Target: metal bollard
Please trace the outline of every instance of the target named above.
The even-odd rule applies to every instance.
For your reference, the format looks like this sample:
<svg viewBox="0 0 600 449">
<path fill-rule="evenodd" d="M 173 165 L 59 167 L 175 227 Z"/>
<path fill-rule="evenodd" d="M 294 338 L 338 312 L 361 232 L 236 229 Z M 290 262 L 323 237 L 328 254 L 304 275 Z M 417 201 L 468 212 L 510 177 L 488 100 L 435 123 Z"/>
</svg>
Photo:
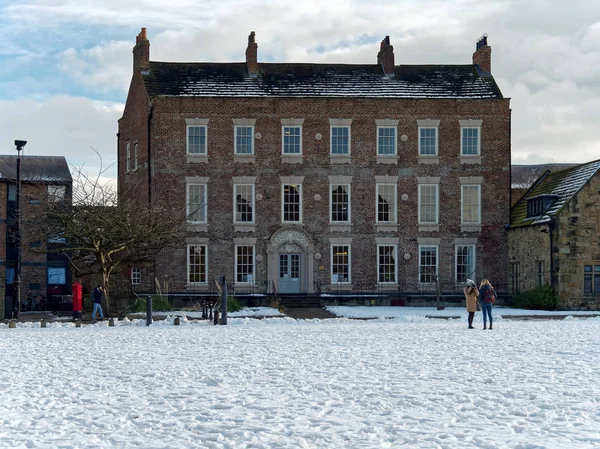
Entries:
<svg viewBox="0 0 600 449">
<path fill-rule="evenodd" d="M 179 325 L 181 324 L 181 320 L 180 317 L 175 317 L 174 321 L 174 325 Z"/>
<path fill-rule="evenodd" d="M 16 320 L 12 320 L 10 321 L 9 322 L 9 328 L 16 328 Z"/>
<path fill-rule="evenodd" d="M 47 327 L 47 323 L 46 320 L 41 320 L 40 322 L 40 326 L 41 328 L 45 328 Z"/>
<path fill-rule="evenodd" d="M 114 327 L 115 325 L 115 323 L 114 318 L 110 318 L 108 323 L 109 327 Z"/>
<path fill-rule="evenodd" d="M 148 326 L 153 323 L 152 322 L 152 297 L 151 295 L 147 295 L 147 300 L 146 298 L 147 303 L 146 314 L 146 325 Z"/>
</svg>

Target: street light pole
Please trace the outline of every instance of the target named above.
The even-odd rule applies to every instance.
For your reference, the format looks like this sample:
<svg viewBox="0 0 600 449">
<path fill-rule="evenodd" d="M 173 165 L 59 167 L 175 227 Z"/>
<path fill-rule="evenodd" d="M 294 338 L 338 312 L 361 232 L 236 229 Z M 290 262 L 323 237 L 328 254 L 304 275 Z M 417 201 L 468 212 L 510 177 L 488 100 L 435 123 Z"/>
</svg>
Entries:
<svg viewBox="0 0 600 449">
<path fill-rule="evenodd" d="M 17 252 L 15 272 L 13 310 L 13 318 L 17 319 L 20 311 L 21 295 L 21 257 L 22 252 L 21 237 L 21 151 L 28 141 L 15 140 L 15 144 L 17 152 L 16 179 L 16 211 L 15 216 L 17 224 L 16 247 Z"/>
</svg>

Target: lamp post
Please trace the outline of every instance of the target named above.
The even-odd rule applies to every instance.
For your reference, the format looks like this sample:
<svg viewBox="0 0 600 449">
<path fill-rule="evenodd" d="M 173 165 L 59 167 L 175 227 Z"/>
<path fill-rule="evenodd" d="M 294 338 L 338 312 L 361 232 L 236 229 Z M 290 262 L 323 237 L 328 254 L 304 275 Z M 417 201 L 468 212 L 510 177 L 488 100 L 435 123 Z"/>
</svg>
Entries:
<svg viewBox="0 0 600 449">
<path fill-rule="evenodd" d="M 14 144 L 15 144 L 17 152 L 16 179 L 16 211 L 15 216 L 17 225 L 16 246 L 17 254 L 16 261 L 14 287 L 13 314 L 13 318 L 17 319 L 20 311 L 21 295 L 21 216 L 21 151 L 28 141 L 15 140 Z"/>
</svg>

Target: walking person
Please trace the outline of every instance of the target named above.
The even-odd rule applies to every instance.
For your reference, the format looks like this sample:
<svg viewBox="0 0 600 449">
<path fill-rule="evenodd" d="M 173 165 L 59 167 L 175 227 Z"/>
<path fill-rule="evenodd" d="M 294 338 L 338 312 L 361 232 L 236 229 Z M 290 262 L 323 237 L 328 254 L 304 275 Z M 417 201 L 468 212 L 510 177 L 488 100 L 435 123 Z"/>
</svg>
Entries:
<svg viewBox="0 0 600 449">
<path fill-rule="evenodd" d="M 488 279 L 482 279 L 479 290 L 479 301 L 481 305 L 483 316 L 483 329 L 485 330 L 487 327 L 487 319 L 489 316 L 489 330 L 492 330 L 492 306 L 495 301 L 497 297 L 496 292 L 490 283 Z"/>
<path fill-rule="evenodd" d="M 101 285 L 98 285 L 93 291 L 94 302 L 93 307 L 92 320 L 95 320 L 97 312 L 99 312 L 100 316 L 100 317 L 103 321 L 104 318 L 101 303 L 103 292 Z"/>
<path fill-rule="evenodd" d="M 474 315 L 477 310 L 477 306 L 479 299 L 479 292 L 477 288 L 476 284 L 472 279 L 467 279 L 467 286 L 463 290 L 465 296 L 467 312 L 468 312 L 468 329 L 474 329 L 473 324 Z"/>
</svg>

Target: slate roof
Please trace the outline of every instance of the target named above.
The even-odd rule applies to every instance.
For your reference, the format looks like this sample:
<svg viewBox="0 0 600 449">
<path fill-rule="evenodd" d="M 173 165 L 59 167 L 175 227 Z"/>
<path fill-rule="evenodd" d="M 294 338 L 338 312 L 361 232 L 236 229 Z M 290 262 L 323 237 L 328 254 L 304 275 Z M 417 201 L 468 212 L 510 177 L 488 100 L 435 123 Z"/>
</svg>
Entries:
<svg viewBox="0 0 600 449">
<path fill-rule="evenodd" d="M 324 64 L 291 64 L 259 63 L 259 74 L 254 78 L 249 76 L 246 63 L 175 63 L 150 61 L 149 72 L 142 75 L 149 96 L 238 97 L 321 97 L 371 98 L 504 98 L 492 75 L 480 71 L 477 65 L 396 65 L 394 77 L 385 77 L 379 65 Z"/>
<path fill-rule="evenodd" d="M 573 167 L 579 165 L 575 163 L 547 163 L 545 164 L 533 164 L 523 165 L 515 164 L 511 165 L 511 188 L 516 189 L 528 189 L 541 175 L 547 171 L 551 171 L 551 172 Z"/>
<path fill-rule="evenodd" d="M 71 183 L 72 179 L 66 159 L 61 156 L 21 156 L 21 181 L 28 182 L 67 183 Z M 0 181 L 9 181 L 14 182 L 16 179 L 17 154 L 13 155 L 0 155 Z"/>
<path fill-rule="evenodd" d="M 560 212 L 562 208 L 566 205 L 600 168 L 600 160 L 596 160 L 588 163 L 579 165 L 559 171 L 553 172 L 548 171 L 540 177 L 523 197 L 511 210 L 511 219 L 510 228 L 514 228 L 547 223 Z M 527 200 L 545 195 L 553 195 L 557 198 L 540 216 L 527 218 Z"/>
</svg>

